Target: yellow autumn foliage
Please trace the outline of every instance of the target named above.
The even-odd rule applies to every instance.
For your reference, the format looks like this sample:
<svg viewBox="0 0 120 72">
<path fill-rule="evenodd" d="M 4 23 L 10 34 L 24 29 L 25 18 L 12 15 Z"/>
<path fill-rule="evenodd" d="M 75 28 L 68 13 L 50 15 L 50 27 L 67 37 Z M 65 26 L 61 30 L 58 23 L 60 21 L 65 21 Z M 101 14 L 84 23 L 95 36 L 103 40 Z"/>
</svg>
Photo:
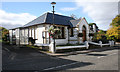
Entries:
<svg viewBox="0 0 120 72">
<path fill-rule="evenodd" d="M 106 35 L 109 37 L 107 38 L 114 36 L 116 40 L 117 39 L 120 39 L 120 26 L 112 26 L 112 27 L 108 29 Z"/>
</svg>

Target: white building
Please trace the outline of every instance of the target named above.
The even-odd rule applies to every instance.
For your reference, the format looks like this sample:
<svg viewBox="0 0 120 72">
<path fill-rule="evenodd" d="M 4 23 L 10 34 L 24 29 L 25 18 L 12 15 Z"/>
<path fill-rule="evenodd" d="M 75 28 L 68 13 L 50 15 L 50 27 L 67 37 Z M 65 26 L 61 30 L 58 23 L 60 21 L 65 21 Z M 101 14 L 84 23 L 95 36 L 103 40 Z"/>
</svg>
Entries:
<svg viewBox="0 0 120 72">
<path fill-rule="evenodd" d="M 75 19 L 71 17 L 55 14 L 54 17 L 54 23 L 56 27 L 60 28 L 61 32 L 61 34 L 56 37 L 55 42 L 56 40 L 56 45 L 63 45 L 68 43 L 73 44 L 77 44 L 85 42 L 83 41 L 87 41 L 91 40 L 92 36 L 90 38 L 90 33 L 92 34 L 96 32 L 96 25 L 91 26 L 94 28 L 90 29 L 90 25 L 89 27 L 88 23 L 84 17 L 76 20 L 77 19 Z M 31 37 L 34 39 L 35 39 L 35 44 L 50 44 L 51 40 L 51 37 L 50 37 L 48 32 L 47 32 L 51 25 L 52 27 L 53 23 L 53 14 L 48 12 L 35 19 L 27 24 L 26 24 L 22 27 L 20 27 L 12 29 L 9 30 L 10 39 L 10 43 L 13 44 L 13 39 L 14 41 L 15 39 L 15 44 L 17 45 L 21 44 L 19 45 L 24 45 L 29 44 L 28 40 L 30 36 Z M 14 39 L 13 38 L 14 36 Z"/>
</svg>

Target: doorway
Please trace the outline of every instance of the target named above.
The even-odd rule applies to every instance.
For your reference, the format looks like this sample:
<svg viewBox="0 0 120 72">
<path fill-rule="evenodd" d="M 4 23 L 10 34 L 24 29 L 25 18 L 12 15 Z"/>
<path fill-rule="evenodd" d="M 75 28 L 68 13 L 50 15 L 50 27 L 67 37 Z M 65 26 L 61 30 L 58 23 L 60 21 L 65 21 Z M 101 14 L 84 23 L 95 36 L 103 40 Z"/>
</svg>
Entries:
<svg viewBox="0 0 120 72">
<path fill-rule="evenodd" d="M 82 28 L 82 32 L 83 36 L 82 39 L 83 37 L 83 42 L 87 41 L 86 40 L 86 27 L 84 26 Z"/>
</svg>

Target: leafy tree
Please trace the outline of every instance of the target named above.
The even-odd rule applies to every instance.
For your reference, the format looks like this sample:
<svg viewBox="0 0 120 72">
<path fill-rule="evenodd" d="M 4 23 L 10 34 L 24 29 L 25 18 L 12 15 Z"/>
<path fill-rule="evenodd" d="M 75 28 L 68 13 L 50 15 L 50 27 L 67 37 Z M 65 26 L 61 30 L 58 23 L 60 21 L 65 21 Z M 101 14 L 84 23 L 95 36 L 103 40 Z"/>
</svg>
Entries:
<svg viewBox="0 0 120 72">
<path fill-rule="evenodd" d="M 96 23 L 89 23 L 89 26 L 96 25 Z"/>
<path fill-rule="evenodd" d="M 118 15 L 111 21 L 113 22 L 109 25 L 112 27 L 108 29 L 106 35 L 108 39 L 110 39 L 118 41 L 120 40 L 120 15 Z"/>
<path fill-rule="evenodd" d="M 9 32 L 6 28 L 2 27 L 0 27 L 0 37 L 1 35 L 0 39 L 5 40 L 7 40 L 7 36 Z"/>
<path fill-rule="evenodd" d="M 117 26 L 116 27 L 119 26 L 120 26 L 120 15 L 118 15 L 112 20 L 112 24 L 111 22 L 110 26 L 115 26 L 113 27 Z"/>
<path fill-rule="evenodd" d="M 115 26 L 112 27 L 107 30 L 106 37 L 107 35 L 108 39 L 115 40 L 120 39 L 120 26 L 117 27 Z"/>
<path fill-rule="evenodd" d="M 93 41 L 97 42 L 102 41 L 102 43 L 108 43 L 109 42 L 106 36 L 106 31 L 100 30 L 98 32 L 94 34 Z"/>
<path fill-rule="evenodd" d="M 98 31 L 98 32 L 94 34 L 93 40 L 98 40 L 102 39 L 103 36 L 105 36 L 105 31 L 101 30 Z"/>
</svg>

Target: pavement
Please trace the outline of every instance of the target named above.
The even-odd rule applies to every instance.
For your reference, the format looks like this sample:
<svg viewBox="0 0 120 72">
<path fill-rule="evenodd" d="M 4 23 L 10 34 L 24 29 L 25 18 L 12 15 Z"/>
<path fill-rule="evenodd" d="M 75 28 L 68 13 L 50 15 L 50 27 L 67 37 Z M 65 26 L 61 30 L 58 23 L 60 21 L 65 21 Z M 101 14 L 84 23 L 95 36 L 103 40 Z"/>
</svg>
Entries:
<svg viewBox="0 0 120 72">
<path fill-rule="evenodd" d="M 59 70 L 77 70 L 118 70 L 118 53 L 120 46 L 110 47 L 102 47 L 104 48 L 98 47 L 98 49 L 94 49 L 79 51 L 70 52 L 66 53 L 59 53 L 55 54 L 49 53 L 41 52 L 38 50 L 27 48 L 16 48 L 15 46 L 9 45 L 4 45 L 3 43 L 2 52 L 2 66 L 3 72 L 7 70 L 28 70 L 33 71 L 31 70 L 38 72 L 36 71 L 40 71 Z"/>
<path fill-rule="evenodd" d="M 109 47 L 110 46 L 99 48 L 101 47 L 97 48 L 97 47 L 92 49 L 88 49 L 76 51 L 66 52 L 62 53 L 56 52 L 57 53 L 52 53 L 44 51 L 40 51 L 38 52 L 44 53 L 51 56 L 64 56 L 73 55 L 87 53 L 97 51 L 101 50 L 99 51 L 105 50 L 110 50 L 111 49 L 120 47 L 120 45 L 115 45 L 117 46 Z M 64 51 L 64 50 L 63 49 L 63 51 Z"/>
</svg>

